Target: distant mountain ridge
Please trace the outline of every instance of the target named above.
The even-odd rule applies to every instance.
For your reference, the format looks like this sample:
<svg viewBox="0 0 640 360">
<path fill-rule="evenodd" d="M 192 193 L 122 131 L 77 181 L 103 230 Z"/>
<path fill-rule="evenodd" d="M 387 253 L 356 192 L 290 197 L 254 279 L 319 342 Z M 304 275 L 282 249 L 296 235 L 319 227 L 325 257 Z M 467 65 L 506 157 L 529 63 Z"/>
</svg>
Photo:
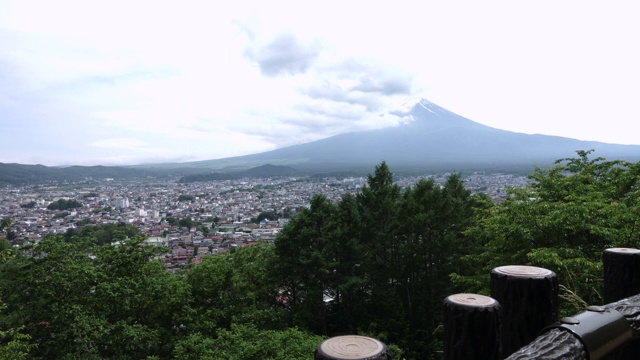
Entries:
<svg viewBox="0 0 640 360">
<path fill-rule="evenodd" d="M 119 167 L 95 166 L 48 167 L 41 165 L 27 165 L 11 163 L 12 164 L 0 163 L 0 184 L 23 185 L 29 184 L 54 183 L 84 181 L 89 179 L 102 180 L 106 178 L 129 179 L 134 179 L 141 178 L 148 175 L 149 171 Z"/>
<path fill-rule="evenodd" d="M 18 186 L 25 185 L 75 183 L 79 182 L 102 181 L 106 179 L 111 179 L 123 181 L 146 179 L 169 179 L 189 174 L 200 173 L 204 171 L 200 169 L 183 168 L 178 166 L 162 169 L 144 167 L 144 168 L 109 166 L 82 166 L 52 167 L 41 165 L 31 165 L 12 163 L 0 163 L 0 185 L 14 185 Z"/>
<path fill-rule="evenodd" d="M 182 177 L 185 181 L 192 181 L 191 175 L 210 180 L 242 176 L 287 176 L 282 173 L 278 175 L 268 175 L 284 171 L 298 174 L 335 173 L 351 172 L 367 174 L 384 159 L 395 171 L 406 169 L 421 171 L 450 171 L 512 169 L 518 167 L 529 174 L 535 164 L 542 166 L 550 165 L 557 159 L 574 157 L 577 150 L 595 150 L 594 156 L 631 161 L 640 161 L 640 145 L 621 145 L 590 141 L 582 141 L 558 136 L 536 135 L 512 132 L 482 125 L 443 108 L 425 99 L 420 99 L 392 113 L 407 120 L 400 125 L 374 130 L 341 134 L 313 142 L 291 146 L 256 154 L 213 160 L 180 163 L 150 164 L 122 167 L 89 166 L 76 166 L 61 168 L 38 165 L 0 164 L 0 184 L 10 184 L 19 185 L 52 181 L 78 181 L 88 178 L 134 179 L 147 177 L 156 178 Z M 245 171 L 256 167 L 255 174 Z"/>
<path fill-rule="evenodd" d="M 266 164 L 243 171 L 230 172 L 224 173 L 219 172 L 188 175 L 181 178 L 178 182 L 186 183 L 221 180 L 229 180 L 245 178 L 264 178 L 300 175 L 300 172 L 292 167 L 279 165 Z"/>
</svg>

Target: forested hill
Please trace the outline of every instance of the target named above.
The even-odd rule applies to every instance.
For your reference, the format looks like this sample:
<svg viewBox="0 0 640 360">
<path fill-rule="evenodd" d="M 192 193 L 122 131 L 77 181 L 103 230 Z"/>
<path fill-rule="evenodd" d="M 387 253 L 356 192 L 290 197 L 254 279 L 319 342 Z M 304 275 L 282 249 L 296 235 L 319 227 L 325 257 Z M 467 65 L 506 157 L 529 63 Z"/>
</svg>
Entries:
<svg viewBox="0 0 640 360">
<path fill-rule="evenodd" d="M 189 182 L 236 179 L 247 177 L 252 177 L 256 178 L 263 177 L 294 176 L 301 173 L 292 167 L 267 164 L 246 170 L 233 172 L 201 174 L 202 168 L 138 168 L 124 167 L 90 166 L 52 167 L 40 165 L 8 164 L 0 163 L 0 185 L 54 184 L 78 182 L 82 181 L 112 179 L 117 180 L 133 180 L 155 178 L 167 179 L 182 175 L 181 182 Z"/>
<path fill-rule="evenodd" d="M 34 165 L 12 164 L 0 163 L 0 184 L 16 185 L 52 183 L 71 182 L 81 181 L 90 179 L 101 180 L 107 178 L 122 180 L 140 178 L 147 176 L 152 172 L 142 170 L 119 167 L 93 166 L 48 167 L 41 165 Z"/>
<path fill-rule="evenodd" d="M 11 185 L 46 184 L 55 184 L 107 179 L 122 180 L 133 180 L 155 178 L 159 178 L 164 179 L 173 178 L 187 174 L 199 173 L 203 170 L 188 168 L 182 168 L 178 167 L 169 169 L 162 169 L 149 167 L 140 169 L 129 167 L 101 166 L 82 166 L 52 167 L 41 165 L 33 165 L 0 163 L 0 185 Z"/>
<path fill-rule="evenodd" d="M 225 180 L 229 180 L 245 178 L 266 178 L 271 177 L 294 176 L 302 174 L 293 167 L 267 164 L 246 170 L 233 172 L 223 173 L 215 172 L 217 173 L 200 174 L 188 175 L 181 178 L 179 182 L 186 183 L 205 181 Z"/>
</svg>

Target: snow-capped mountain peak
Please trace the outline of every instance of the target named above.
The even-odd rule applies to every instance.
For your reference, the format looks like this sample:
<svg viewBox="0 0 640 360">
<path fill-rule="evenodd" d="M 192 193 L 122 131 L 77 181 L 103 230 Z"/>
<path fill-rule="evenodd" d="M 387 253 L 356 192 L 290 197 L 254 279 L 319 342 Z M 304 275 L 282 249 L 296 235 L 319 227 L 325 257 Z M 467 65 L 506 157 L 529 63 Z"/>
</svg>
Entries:
<svg viewBox="0 0 640 360">
<path fill-rule="evenodd" d="M 414 98 L 404 103 L 401 108 L 400 111 L 404 113 L 410 113 L 417 109 L 423 109 L 428 111 L 434 114 L 439 116 L 447 111 L 446 110 L 428 100 L 424 98 Z"/>
</svg>

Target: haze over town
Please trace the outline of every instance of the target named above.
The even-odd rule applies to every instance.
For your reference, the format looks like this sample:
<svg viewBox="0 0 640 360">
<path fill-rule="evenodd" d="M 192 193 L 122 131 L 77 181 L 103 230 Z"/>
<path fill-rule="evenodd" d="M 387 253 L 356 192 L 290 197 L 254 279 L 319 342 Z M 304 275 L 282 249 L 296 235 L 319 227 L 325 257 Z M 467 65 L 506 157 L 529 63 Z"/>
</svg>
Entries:
<svg viewBox="0 0 640 360">
<path fill-rule="evenodd" d="M 449 110 L 485 125 L 517 132 L 536 133 L 622 144 L 640 144 L 637 135 L 640 110 L 634 101 L 640 97 L 640 54 L 633 48 L 640 26 L 635 17 L 638 5 L 630 1 L 601 2 L 581 1 L 520 3 L 501 1 L 440 3 L 409 1 L 380 4 L 358 1 L 347 2 L 327 1 L 311 5 L 290 1 L 241 1 L 222 5 L 201 1 L 174 3 L 112 1 L 101 4 L 77 1 L 39 2 L 0 0 L 0 125 L 5 135 L 0 143 L 0 162 L 54 165 L 118 165 L 151 162 L 204 160 L 255 153 L 344 133 L 396 125 L 404 120 L 390 113 L 415 97 L 424 97 Z"/>
</svg>

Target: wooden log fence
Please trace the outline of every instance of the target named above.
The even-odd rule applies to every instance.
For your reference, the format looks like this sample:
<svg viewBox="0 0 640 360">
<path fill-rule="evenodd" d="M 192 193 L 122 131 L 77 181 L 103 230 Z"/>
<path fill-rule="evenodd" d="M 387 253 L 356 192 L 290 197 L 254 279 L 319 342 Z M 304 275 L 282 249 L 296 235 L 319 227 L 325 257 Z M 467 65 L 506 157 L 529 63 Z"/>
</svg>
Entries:
<svg viewBox="0 0 640 360">
<path fill-rule="evenodd" d="M 532 341 L 515 351 L 510 351 L 515 340 L 508 338 L 518 326 L 526 327 L 530 316 L 534 316 L 535 312 L 526 312 L 518 318 L 505 312 L 500 316 L 501 325 L 500 344 L 503 358 L 510 360 L 555 360 L 559 359 L 572 360 L 598 360 L 603 359 L 614 360 L 640 359 L 640 263 L 640 250 L 615 248 L 605 250 L 603 254 L 605 291 L 605 298 L 612 302 L 603 306 L 588 306 L 584 312 L 549 323 L 550 319 L 545 313 L 538 320 L 545 319 L 544 327 Z M 553 286 L 532 291 L 516 291 L 509 297 L 502 296 L 499 292 L 494 293 L 494 286 L 492 277 L 492 294 L 503 308 L 525 306 L 528 301 L 545 301 L 539 298 L 540 293 L 547 293 L 549 303 L 557 303 L 557 293 L 548 292 Z M 500 268 L 495 268 L 491 275 L 505 271 Z M 538 275 L 543 275 L 544 271 L 537 269 Z M 449 349 L 445 343 L 445 352 Z M 519 320 L 515 325 L 514 319 Z M 536 326 L 541 326 L 539 321 Z"/>
<path fill-rule="evenodd" d="M 444 300 L 444 329 L 445 335 L 444 352 L 445 360 L 472 360 L 476 359 L 497 360 L 623 360 L 640 359 L 640 249 L 612 248 L 603 252 L 605 299 L 609 304 L 601 306 L 589 306 L 581 313 L 558 320 L 558 284 L 556 274 L 549 270 L 535 267 L 511 265 L 496 268 L 491 271 L 491 297 L 475 294 L 454 294 Z M 386 345 L 372 338 L 349 335 L 327 339 L 316 348 L 315 360 L 368 359 L 390 359 Z"/>
</svg>

